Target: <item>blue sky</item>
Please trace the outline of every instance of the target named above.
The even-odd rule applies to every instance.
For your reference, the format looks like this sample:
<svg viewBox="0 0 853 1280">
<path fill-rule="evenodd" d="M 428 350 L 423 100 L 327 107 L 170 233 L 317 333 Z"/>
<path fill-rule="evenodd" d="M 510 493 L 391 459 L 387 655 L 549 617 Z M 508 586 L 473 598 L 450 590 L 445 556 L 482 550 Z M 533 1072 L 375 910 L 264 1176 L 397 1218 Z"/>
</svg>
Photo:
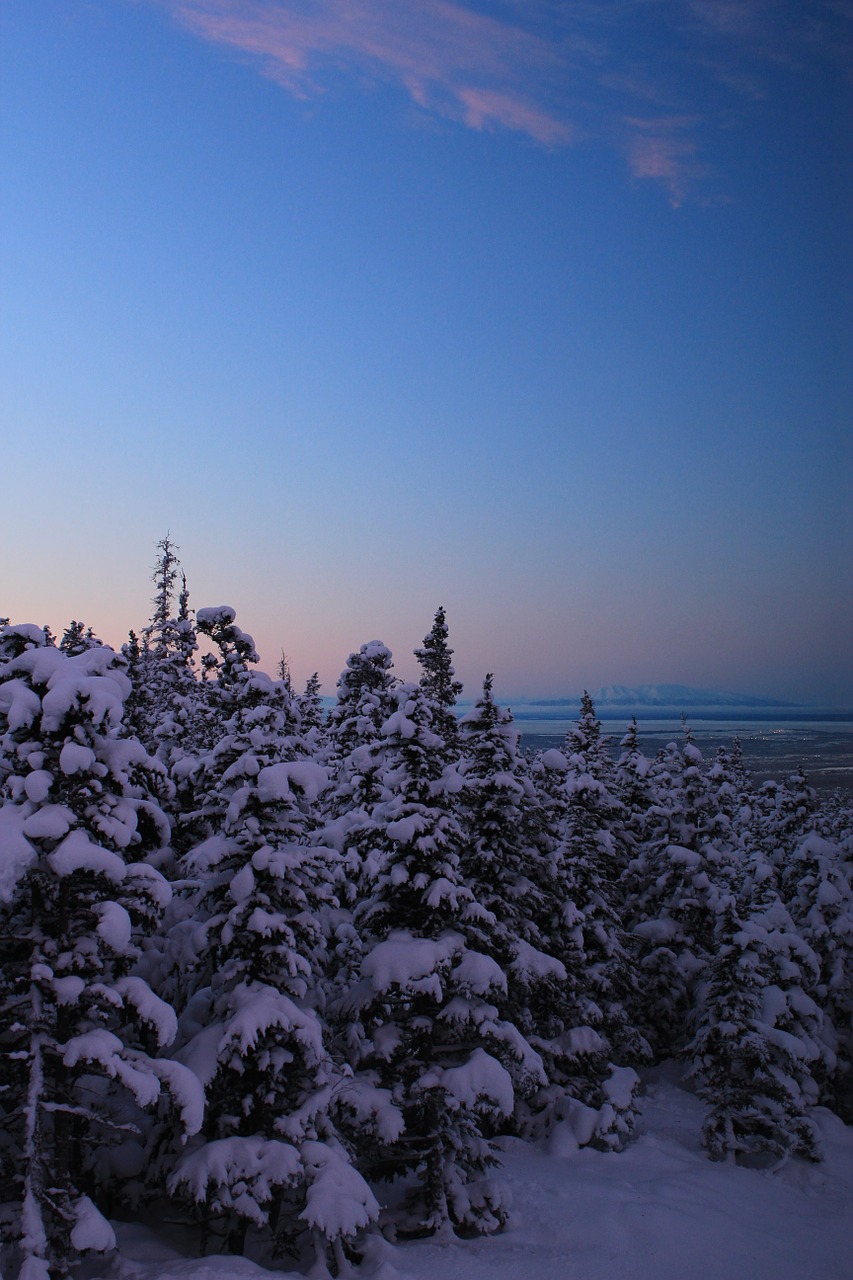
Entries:
<svg viewBox="0 0 853 1280">
<path fill-rule="evenodd" d="M 0 410 L 5 541 L 0 612 L 56 627 L 81 616 L 113 644 L 146 621 L 154 544 L 168 529 L 180 546 L 195 606 L 230 602 L 271 668 L 284 646 L 300 682 L 317 667 L 329 692 L 350 650 L 375 637 L 390 644 L 402 676 L 439 603 L 446 607 L 460 675 L 472 693 L 489 668 L 503 697 L 541 696 L 609 683 L 678 682 L 835 704 L 853 705 L 853 127 L 853 5 L 766 0 L 458 3 L 454 0 L 5 0 L 2 10 Z"/>
</svg>

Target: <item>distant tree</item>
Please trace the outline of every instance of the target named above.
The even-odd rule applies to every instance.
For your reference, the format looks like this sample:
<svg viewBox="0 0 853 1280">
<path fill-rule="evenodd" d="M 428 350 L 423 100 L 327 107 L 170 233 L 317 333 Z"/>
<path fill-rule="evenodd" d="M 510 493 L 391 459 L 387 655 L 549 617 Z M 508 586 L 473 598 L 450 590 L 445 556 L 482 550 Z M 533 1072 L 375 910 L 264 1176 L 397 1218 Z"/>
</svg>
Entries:
<svg viewBox="0 0 853 1280">
<path fill-rule="evenodd" d="M 304 692 L 296 697 L 302 722 L 303 732 L 308 733 L 313 733 L 319 738 L 325 726 L 325 719 L 322 700 L 320 693 L 321 685 L 317 671 L 308 678 Z"/>
<path fill-rule="evenodd" d="M 179 549 L 168 534 L 155 545 L 159 555 L 152 574 L 152 580 L 156 588 L 153 600 L 154 610 L 146 634 L 149 644 L 155 648 L 164 643 L 163 632 L 173 615 L 173 600 L 180 562 L 177 554 Z"/>
<path fill-rule="evenodd" d="M 103 643 L 85 623 L 73 620 L 66 628 L 60 641 L 59 649 L 69 656 L 76 656 L 94 647 L 100 647 Z"/>
<path fill-rule="evenodd" d="M 282 647 L 277 668 L 278 678 L 285 687 L 292 692 L 291 664 L 288 655 Z"/>
</svg>

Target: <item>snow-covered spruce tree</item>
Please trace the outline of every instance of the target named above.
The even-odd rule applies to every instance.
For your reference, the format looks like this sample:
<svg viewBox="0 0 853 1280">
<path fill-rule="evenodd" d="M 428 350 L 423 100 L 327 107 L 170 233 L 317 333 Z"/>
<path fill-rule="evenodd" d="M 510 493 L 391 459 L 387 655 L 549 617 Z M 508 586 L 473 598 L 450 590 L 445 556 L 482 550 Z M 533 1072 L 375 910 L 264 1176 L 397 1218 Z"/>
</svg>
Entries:
<svg viewBox="0 0 853 1280">
<path fill-rule="evenodd" d="M 619 873 L 618 830 L 621 809 L 612 789 L 612 768 L 589 695 L 584 695 L 580 718 L 567 737 L 564 753 L 549 752 L 549 790 L 562 796 L 562 829 L 549 854 L 535 918 L 541 950 L 559 962 L 563 974 L 537 984 L 530 994 L 531 1016 L 539 1037 L 534 1042 L 544 1055 L 550 1086 L 541 1099 L 547 1124 L 571 1116 L 583 1127 L 584 1139 L 610 1149 L 622 1147 L 634 1128 L 634 1092 L 640 1080 L 627 1064 L 644 1060 L 650 1050 L 634 1026 L 636 945 L 620 924 L 617 886 Z"/>
<path fill-rule="evenodd" d="M 378 868 L 369 898 L 360 903 L 357 917 L 365 945 L 360 978 L 342 997 L 336 1013 L 359 1081 L 389 1093 L 404 1122 L 402 1132 L 379 1133 L 366 1156 L 366 1167 L 375 1178 L 415 1177 L 397 1222 L 400 1232 L 411 1234 L 496 1231 L 505 1222 L 507 1210 L 503 1189 L 485 1175 L 497 1161 L 489 1137 L 513 1115 L 517 1087 L 529 1093 L 543 1084 L 542 1063 L 519 1031 L 501 1012 L 507 997 L 507 980 L 499 964 L 479 943 L 494 930 L 494 918 L 462 878 L 461 859 L 466 837 L 452 811 L 453 782 L 446 768 L 446 745 L 433 728 L 434 705 L 419 685 L 398 688 L 395 707 L 371 750 L 379 772 L 380 798 L 373 815 Z"/>
<path fill-rule="evenodd" d="M 778 870 L 782 869 L 798 844 L 815 828 L 818 808 L 817 796 L 802 769 L 798 768 L 781 782 L 769 780 L 757 789 L 752 807 L 749 842 L 763 851 Z"/>
<path fill-rule="evenodd" d="M 252 637 L 237 626 L 235 609 L 225 605 L 198 610 L 196 621 L 197 633 L 210 639 L 219 651 L 218 659 L 209 653 L 202 693 L 207 742 L 191 742 L 192 748 L 171 763 L 180 801 L 176 841 L 180 852 L 217 829 L 227 805 L 209 784 L 207 774 L 218 779 L 227 769 L 229 760 L 242 754 L 243 746 L 234 737 L 250 730 L 255 706 L 263 707 L 256 716 L 266 724 L 257 727 L 268 743 L 296 730 L 296 716 L 292 698 L 287 690 L 264 674 L 254 672 L 249 668 L 259 661 Z"/>
<path fill-rule="evenodd" d="M 846 860 L 842 846 L 812 832 L 799 844 L 784 866 L 781 877 L 781 895 L 801 936 L 816 956 L 819 966 L 817 980 L 811 992 L 824 1013 L 823 1038 L 826 1044 L 824 1059 L 825 1070 L 819 1075 L 823 1101 L 832 1108 L 848 1123 L 853 1122 L 853 886 L 850 863 Z"/>
<path fill-rule="evenodd" d="M 391 652 L 379 641 L 372 641 L 350 655 L 337 686 L 337 702 L 330 712 L 322 758 L 328 764 L 332 782 L 324 798 L 324 839 L 338 850 L 343 856 L 340 890 L 342 899 L 347 905 L 367 893 L 376 871 L 376 861 L 373 852 L 373 811 L 381 795 L 380 763 L 373 752 L 374 745 L 381 740 L 381 729 L 396 706 L 394 692 L 397 682 L 392 673 L 393 664 Z"/>
<path fill-rule="evenodd" d="M 169 838 L 169 823 L 158 802 L 166 785 L 163 771 L 136 740 L 121 736 L 122 706 L 130 689 L 121 658 L 104 645 L 86 648 L 73 656 L 40 642 L 30 627 L 23 650 L 0 666 L 0 753 L 7 764 L 0 811 L 0 976 L 0 1029 L 5 1197 L 19 1202 L 15 1248 L 26 1280 L 63 1276 L 84 1251 L 109 1251 L 114 1245 L 113 1231 L 94 1203 L 115 1191 L 115 1173 L 128 1165 L 123 1155 L 116 1165 L 109 1149 L 139 1137 L 142 1112 L 174 1098 L 182 1115 L 175 1132 L 189 1134 L 200 1126 L 202 1097 L 191 1074 L 175 1062 L 155 1055 L 175 1036 L 175 1014 L 134 970 L 143 934 L 151 929 L 170 897 L 169 886 L 152 866 L 140 860 Z"/>
<path fill-rule="evenodd" d="M 510 713 L 494 701 L 491 675 L 487 676 L 475 708 L 460 721 L 462 787 L 458 794 L 457 809 L 465 836 L 461 862 L 462 877 L 489 916 L 470 925 L 471 945 L 493 958 L 507 976 L 507 992 L 498 1003 L 501 1016 L 529 1037 L 542 1033 L 540 1011 L 549 1004 L 553 988 L 566 978 L 560 960 L 549 953 L 541 929 L 552 891 L 548 851 L 551 846 L 525 757 L 521 753 Z M 516 1081 L 515 1126 L 520 1133 L 529 1131 L 533 1114 L 541 1105 L 541 1098 L 529 1092 L 531 1074 L 525 1072 Z"/>
<path fill-rule="evenodd" d="M 350 654 L 346 666 L 337 683 L 337 700 L 329 715 L 329 727 L 333 759 L 341 760 L 347 757 L 356 747 L 373 742 L 379 737 L 381 728 L 387 719 L 393 704 L 391 694 L 397 682 L 392 674 L 393 664 L 391 651 L 380 641 L 371 641 L 361 646 L 358 652 Z"/>
<path fill-rule="evenodd" d="M 319 750 L 322 744 L 322 739 L 325 722 L 324 710 L 320 693 L 321 683 L 316 671 L 307 680 L 304 692 L 296 697 L 301 720 L 303 734 L 310 737 L 315 749 Z"/>
<path fill-rule="evenodd" d="M 637 854 L 646 837 L 649 810 L 652 803 L 652 790 L 649 780 L 650 762 L 639 746 L 637 721 L 634 716 L 620 743 L 620 753 L 615 765 L 613 782 L 621 807 L 621 833 L 624 855 L 630 862 Z M 621 869 L 620 890 L 624 891 L 624 875 L 628 864 Z"/>
<path fill-rule="evenodd" d="M 240 1252 L 249 1226 L 271 1233 L 278 1252 L 300 1253 L 308 1236 L 323 1265 L 327 1250 L 342 1267 L 344 1244 L 366 1227 L 379 1212 L 371 1192 L 353 1166 L 336 1119 L 343 1076 L 326 1049 L 321 978 L 327 965 L 324 916 L 336 906 L 333 884 L 337 855 L 313 841 L 314 805 L 328 778 L 323 767 L 310 758 L 297 731 L 292 695 L 282 683 L 248 670 L 249 650 L 244 645 L 244 661 L 224 664 L 231 715 L 223 739 L 201 763 L 196 785 L 199 803 L 195 818 L 202 840 L 187 851 L 180 865 L 193 913 L 174 930 L 182 955 L 196 953 L 188 974 L 191 990 L 181 1017 L 181 1059 L 195 1071 L 207 1091 L 204 1131 L 178 1158 L 167 1181 L 174 1194 L 195 1204 L 208 1236 L 219 1233 L 232 1251 Z M 233 643 L 233 611 L 200 611 L 200 628 L 226 626 Z"/>
<path fill-rule="evenodd" d="M 820 1058 L 821 1014 L 805 990 L 817 965 L 812 954 L 797 933 L 775 890 L 772 871 L 759 854 L 752 862 L 738 896 L 727 896 L 718 915 L 715 953 L 708 970 L 697 1032 L 684 1052 L 699 1094 L 711 1105 L 702 1127 L 703 1142 L 713 1159 L 765 1156 L 781 1161 L 792 1155 L 820 1159 L 818 1133 L 808 1114 L 819 1094 L 811 1071 Z"/>
<path fill-rule="evenodd" d="M 94 647 L 100 647 L 103 643 L 85 623 L 81 621 L 72 620 L 66 628 L 59 642 L 59 649 L 68 656 L 77 656 Z"/>
<path fill-rule="evenodd" d="M 710 842 L 714 831 L 711 794 L 702 769 L 702 758 L 686 726 L 682 744 L 671 743 L 656 756 L 648 775 L 652 791 L 646 838 L 624 874 L 626 923 L 640 943 L 638 978 L 640 997 L 637 1020 L 658 1060 L 680 1051 L 690 1034 L 690 1018 L 696 1001 L 696 986 L 713 951 L 716 915 L 734 873 L 731 852 Z"/>
<path fill-rule="evenodd" d="M 156 544 L 159 555 L 152 574 L 155 591 L 152 616 L 139 642 L 133 633 L 124 649 L 134 687 L 129 704 L 131 729 L 151 752 L 168 764 L 203 738 L 204 710 L 201 705 L 203 690 L 195 676 L 193 660 L 198 647 L 195 628 L 191 615 L 186 576 L 180 572 L 181 587 L 174 612 L 175 589 L 179 578 L 178 548 L 168 536 Z"/>
<path fill-rule="evenodd" d="M 442 737 L 451 753 L 458 743 L 458 724 L 454 709 L 457 699 L 463 688 L 462 683 L 454 679 L 455 673 L 451 661 L 454 652 L 448 643 L 448 631 L 444 608 L 440 606 L 436 613 L 431 631 L 424 637 L 423 646 L 413 651 L 422 669 L 420 685 L 433 707 L 433 722 L 435 731 Z"/>
<path fill-rule="evenodd" d="M 517 940 L 530 936 L 541 878 L 537 873 L 540 854 L 531 836 L 536 798 L 510 712 L 494 701 L 492 673 L 486 675 L 481 695 L 473 709 L 460 720 L 460 771 L 463 779 L 457 805 L 465 833 L 462 869 L 464 880 L 493 919 L 483 921 L 480 940 L 482 948 L 507 967 L 515 956 Z"/>
</svg>

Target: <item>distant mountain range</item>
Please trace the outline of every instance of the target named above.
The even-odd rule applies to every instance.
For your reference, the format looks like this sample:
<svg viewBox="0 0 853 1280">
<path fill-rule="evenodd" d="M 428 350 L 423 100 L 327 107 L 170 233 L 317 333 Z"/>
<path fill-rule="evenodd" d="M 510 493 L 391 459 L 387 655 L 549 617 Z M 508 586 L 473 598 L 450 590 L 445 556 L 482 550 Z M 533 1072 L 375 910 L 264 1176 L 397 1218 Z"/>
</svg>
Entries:
<svg viewBox="0 0 853 1280">
<path fill-rule="evenodd" d="M 785 708 L 794 704 L 766 698 L 691 687 L 675 684 L 633 686 L 613 685 L 590 692 L 596 710 L 623 708 L 665 708 L 679 711 L 694 708 Z M 570 697 L 529 700 L 525 706 L 546 708 L 567 707 L 578 708 L 580 695 Z"/>
</svg>

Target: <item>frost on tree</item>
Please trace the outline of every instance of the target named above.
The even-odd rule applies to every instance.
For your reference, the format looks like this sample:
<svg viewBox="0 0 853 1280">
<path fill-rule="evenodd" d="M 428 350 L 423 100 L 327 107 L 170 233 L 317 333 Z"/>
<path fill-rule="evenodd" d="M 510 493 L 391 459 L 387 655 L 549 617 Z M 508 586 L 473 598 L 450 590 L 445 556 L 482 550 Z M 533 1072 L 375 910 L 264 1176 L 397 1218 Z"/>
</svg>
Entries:
<svg viewBox="0 0 853 1280">
<path fill-rule="evenodd" d="M 2 1101 L 7 1193 L 18 1202 L 17 1243 L 25 1274 L 32 1278 L 63 1275 L 80 1252 L 113 1248 L 112 1231 L 96 1206 L 133 1161 L 134 1146 L 142 1160 L 143 1111 L 171 1104 L 180 1133 L 191 1133 L 201 1124 L 201 1095 L 189 1071 L 157 1054 L 171 1044 L 176 1028 L 175 1014 L 136 972 L 142 937 L 169 901 L 170 889 L 159 873 L 141 859 L 169 839 L 169 823 L 157 800 L 165 794 L 163 772 L 135 739 L 120 736 L 123 703 L 130 689 L 121 658 L 105 646 L 88 647 L 71 656 L 34 638 L 0 668 L 0 723 L 5 776 L 0 813 L 0 881 L 3 1079 Z"/>
</svg>

